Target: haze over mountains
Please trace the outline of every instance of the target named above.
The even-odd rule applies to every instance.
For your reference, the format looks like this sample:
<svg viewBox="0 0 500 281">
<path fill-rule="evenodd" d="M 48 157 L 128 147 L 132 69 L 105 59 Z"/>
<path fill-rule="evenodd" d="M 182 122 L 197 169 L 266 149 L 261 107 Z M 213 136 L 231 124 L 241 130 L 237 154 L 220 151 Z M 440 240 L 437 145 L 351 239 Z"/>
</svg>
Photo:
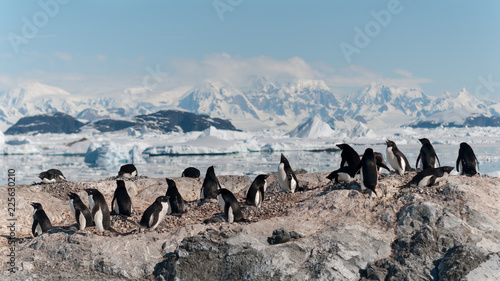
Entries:
<svg viewBox="0 0 500 281">
<path fill-rule="evenodd" d="M 217 81 L 205 80 L 190 88 L 178 89 L 170 92 L 156 93 L 144 88 L 131 88 L 115 94 L 90 97 L 84 97 L 69 93 L 63 89 L 39 83 L 24 85 L 19 88 L 0 90 L 0 129 L 5 130 L 23 117 L 59 111 L 66 113 L 83 121 L 91 121 L 108 118 L 115 119 L 130 119 L 135 116 L 148 114 L 167 109 L 178 109 L 230 120 L 238 130 L 256 130 L 264 128 L 279 128 L 290 130 L 309 119 L 316 117 L 332 125 L 365 123 L 369 128 L 395 127 L 423 122 L 435 124 L 463 124 L 468 117 L 475 116 L 500 117 L 500 103 L 480 100 L 464 89 L 458 93 L 444 93 L 441 97 L 428 96 L 419 89 L 389 87 L 381 84 L 373 83 L 356 93 L 346 96 L 337 96 L 322 80 L 300 80 L 280 82 L 270 80 L 263 77 L 252 77 L 245 85 L 237 87 L 228 81 Z"/>
</svg>

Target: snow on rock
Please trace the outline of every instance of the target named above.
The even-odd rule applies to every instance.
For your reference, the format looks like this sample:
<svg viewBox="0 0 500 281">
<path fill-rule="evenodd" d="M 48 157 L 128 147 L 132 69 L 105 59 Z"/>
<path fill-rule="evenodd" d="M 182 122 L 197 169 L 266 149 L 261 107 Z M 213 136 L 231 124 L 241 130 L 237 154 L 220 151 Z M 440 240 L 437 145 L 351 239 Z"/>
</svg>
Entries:
<svg viewBox="0 0 500 281">
<path fill-rule="evenodd" d="M 323 122 L 319 116 L 314 116 L 314 117 L 299 125 L 293 130 L 287 134 L 291 137 L 306 138 L 328 138 L 334 136 L 335 132 L 327 123 Z"/>
</svg>

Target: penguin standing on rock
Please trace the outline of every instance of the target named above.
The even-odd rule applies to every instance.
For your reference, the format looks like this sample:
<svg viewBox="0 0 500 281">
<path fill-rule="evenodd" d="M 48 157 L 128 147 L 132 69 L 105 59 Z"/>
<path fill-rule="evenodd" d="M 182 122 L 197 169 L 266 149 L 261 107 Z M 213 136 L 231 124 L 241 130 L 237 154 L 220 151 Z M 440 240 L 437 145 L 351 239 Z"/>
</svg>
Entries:
<svg viewBox="0 0 500 281">
<path fill-rule="evenodd" d="M 182 197 L 177 188 L 175 181 L 172 180 L 166 177 L 166 181 L 168 185 L 168 188 L 165 195 L 169 197 L 169 203 L 173 214 L 174 213 L 184 213 L 185 211 L 185 206 L 184 201 Z"/>
<path fill-rule="evenodd" d="M 94 225 L 90 211 L 87 206 L 83 203 L 80 197 L 75 193 L 69 193 L 69 199 L 70 197 L 69 203 L 71 211 L 76 220 L 80 230 L 84 230 L 87 227 L 94 226 Z"/>
<path fill-rule="evenodd" d="M 144 212 L 140 222 L 140 225 L 144 226 L 149 228 L 156 229 L 159 225 L 164 219 L 166 215 L 171 213 L 171 210 L 169 202 L 169 196 L 160 196 L 156 198 L 155 202 L 147 208 Z"/>
<path fill-rule="evenodd" d="M 132 212 L 132 204 L 131 199 L 128 193 L 125 184 L 126 183 L 122 180 L 117 180 L 116 183 L 117 183 L 117 187 L 115 190 L 111 205 L 113 209 L 114 214 L 127 216 L 130 217 Z"/>
<path fill-rule="evenodd" d="M 345 144 L 337 144 L 336 146 L 340 148 L 342 150 L 341 157 L 341 162 L 340 167 L 344 167 L 347 163 L 348 166 L 356 167 L 359 165 L 360 161 L 360 157 L 358 153 L 349 145 L 344 143 Z"/>
<path fill-rule="evenodd" d="M 440 167 L 440 162 L 434 149 L 432 145 L 428 139 L 427 138 L 423 138 L 418 140 L 422 143 L 422 146 L 420 152 L 420 153 L 417 158 L 416 167 L 418 167 L 418 164 L 420 160 L 421 162 L 421 168 L 424 170 L 430 168 L 434 168 L 438 167 L 438 164 Z"/>
<path fill-rule="evenodd" d="M 89 206 L 90 206 L 92 218 L 99 232 L 103 232 L 106 230 L 111 230 L 110 219 L 110 213 L 107 204 L 103 195 L 96 189 L 85 189 L 88 195 Z"/>
<path fill-rule="evenodd" d="M 457 172 L 460 172 L 460 175 L 473 176 L 477 174 L 476 166 L 476 164 L 479 170 L 479 164 L 475 154 L 471 146 L 464 142 L 463 141 L 460 145 L 459 153 L 458 157 L 456 161 L 456 166 Z"/>
<path fill-rule="evenodd" d="M 119 172 L 118 171 L 118 176 L 127 177 L 127 178 L 132 177 L 134 177 L 138 175 L 138 172 L 134 164 L 127 164 L 122 166 L 121 165 Z"/>
<path fill-rule="evenodd" d="M 217 195 L 216 191 L 221 188 L 221 186 L 215 174 L 214 168 L 215 167 L 211 166 L 207 169 L 206 175 L 202 186 L 200 197 L 202 201 L 206 199 L 216 199 Z"/>
<path fill-rule="evenodd" d="M 411 171 L 412 169 L 410 166 L 408 161 L 404 154 L 399 150 L 395 142 L 392 141 L 387 139 L 386 142 L 387 146 L 386 151 L 386 156 L 388 161 L 391 166 L 399 175 L 403 175 L 406 171 Z"/>
<path fill-rule="evenodd" d="M 56 169 L 50 169 L 48 170 L 40 173 L 38 177 L 43 181 L 41 182 L 48 183 L 64 182 L 67 180 L 66 179 L 60 170 Z"/>
<path fill-rule="evenodd" d="M 356 170 L 360 172 L 360 176 L 361 190 L 370 189 L 376 196 L 377 194 L 375 190 L 378 182 L 378 170 L 374 153 L 372 148 L 367 148 L 364 153 L 362 158 Z"/>
<path fill-rule="evenodd" d="M 226 189 L 217 190 L 219 203 L 223 211 L 227 221 L 231 223 L 245 220 L 241 211 L 240 206 L 236 198 L 232 192 Z"/>
<path fill-rule="evenodd" d="M 283 153 L 281 153 L 281 159 L 280 163 L 278 167 L 278 173 L 277 175 L 279 184 L 282 189 L 290 192 L 293 193 L 298 189 L 298 185 L 299 185 L 297 178 L 290 165 Z"/>
<path fill-rule="evenodd" d="M 45 232 L 49 231 L 52 227 L 52 225 L 41 204 L 39 203 L 31 203 L 34 209 L 33 214 L 33 218 L 32 233 L 35 238 Z"/>
<path fill-rule="evenodd" d="M 251 185 L 247 193 L 246 202 L 247 204 L 257 206 L 255 207 L 259 208 L 264 200 L 264 196 L 267 186 L 267 181 L 268 175 L 258 175 L 254 180 Z"/>
</svg>

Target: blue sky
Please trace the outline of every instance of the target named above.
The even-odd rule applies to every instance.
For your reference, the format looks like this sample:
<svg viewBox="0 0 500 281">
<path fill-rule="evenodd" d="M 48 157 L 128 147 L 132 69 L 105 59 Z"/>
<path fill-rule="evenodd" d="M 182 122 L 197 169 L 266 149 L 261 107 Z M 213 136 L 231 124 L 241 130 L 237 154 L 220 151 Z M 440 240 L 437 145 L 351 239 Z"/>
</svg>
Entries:
<svg viewBox="0 0 500 281">
<path fill-rule="evenodd" d="M 40 82 L 59 87 L 78 94 L 123 90 L 129 87 L 141 87 L 152 70 L 163 75 L 162 84 L 157 90 L 165 90 L 193 84 L 204 79 L 227 79 L 235 82 L 249 75 L 264 75 L 274 79 L 323 79 L 336 93 L 347 93 L 375 81 L 396 86 L 422 88 L 428 95 L 439 95 L 446 91 L 455 93 L 464 87 L 470 92 L 480 91 L 482 97 L 499 99 L 500 93 L 500 1 L 419 1 L 403 0 L 377 1 L 211 0 L 141 1 L 65 0 L 15 1 L 0 0 L 0 87 L 7 88 L 26 82 Z M 490 80 L 489 87 L 479 87 Z"/>
</svg>

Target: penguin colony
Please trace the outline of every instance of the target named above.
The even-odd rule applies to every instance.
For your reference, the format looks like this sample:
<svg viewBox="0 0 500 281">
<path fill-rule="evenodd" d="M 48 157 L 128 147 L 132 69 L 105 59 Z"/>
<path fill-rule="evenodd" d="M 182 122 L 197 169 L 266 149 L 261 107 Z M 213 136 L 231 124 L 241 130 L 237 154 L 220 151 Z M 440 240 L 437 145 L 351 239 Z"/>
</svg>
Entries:
<svg viewBox="0 0 500 281">
<path fill-rule="evenodd" d="M 137 168 L 132 164 L 128 164 L 121 167 L 118 174 L 117 186 L 111 204 L 111 213 L 103 195 L 96 189 L 89 188 L 84 190 L 88 195 L 88 207 L 76 193 L 69 193 L 69 206 L 78 226 L 79 230 L 95 226 L 99 232 L 109 231 L 116 232 L 110 225 L 110 215 L 117 215 L 128 217 L 132 215 L 132 201 L 128 193 L 124 179 L 138 176 Z M 333 171 L 326 177 L 335 183 L 359 181 L 361 192 L 368 190 L 378 197 L 376 190 L 381 169 L 390 170 L 380 152 L 374 152 L 372 148 L 367 148 L 361 156 L 348 144 L 336 144 L 341 150 L 341 163 L 339 169 Z M 422 145 L 416 163 L 416 169 L 412 168 L 404 154 L 399 150 L 395 142 L 387 139 L 386 157 L 389 164 L 397 174 L 402 175 L 409 171 L 418 171 L 407 186 L 420 188 L 433 185 L 445 179 L 455 167 L 447 166 L 440 166 L 439 159 L 431 143 L 427 138 L 419 139 Z M 235 196 L 230 190 L 223 188 L 216 176 L 214 167 L 210 166 L 207 170 L 200 192 L 200 199 L 201 203 L 212 200 L 218 201 L 225 220 L 230 223 L 249 221 L 244 218 L 240 204 Z M 185 202 L 178 189 L 174 180 L 166 178 L 167 188 L 165 195 L 161 195 L 143 212 L 139 225 L 146 228 L 155 229 L 162 223 L 166 216 L 175 214 L 180 215 L 186 212 Z M 286 157 L 281 153 L 281 159 L 278 165 L 277 176 L 279 187 L 286 192 L 293 193 L 304 190 L 300 187 L 296 176 Z M 467 143 L 463 142 L 460 147 L 456 164 L 456 168 L 460 175 L 471 176 L 478 174 L 479 164 L 473 150 Z M 258 175 L 248 189 L 245 204 L 259 208 L 265 199 L 268 175 Z M 34 237 L 38 236 L 53 229 L 49 218 L 40 203 L 33 202 L 33 218 L 32 233 Z M 40 179 L 46 184 L 67 181 L 62 172 L 55 168 L 39 174 Z M 201 172 L 192 166 L 183 171 L 182 177 L 198 178 Z"/>
</svg>

